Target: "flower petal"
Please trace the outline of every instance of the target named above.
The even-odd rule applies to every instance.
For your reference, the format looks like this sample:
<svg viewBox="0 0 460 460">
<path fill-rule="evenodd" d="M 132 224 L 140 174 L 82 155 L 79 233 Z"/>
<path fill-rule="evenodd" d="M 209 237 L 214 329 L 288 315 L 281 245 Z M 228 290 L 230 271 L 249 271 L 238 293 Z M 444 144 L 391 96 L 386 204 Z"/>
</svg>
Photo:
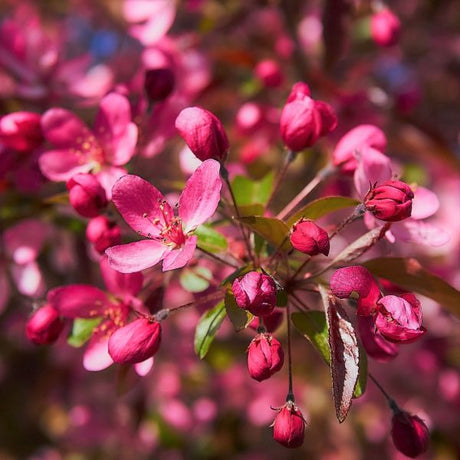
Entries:
<svg viewBox="0 0 460 460">
<path fill-rule="evenodd" d="M 132 175 L 125 175 L 116 182 L 112 189 L 112 200 L 122 216 L 131 228 L 144 237 L 158 237 L 163 227 L 168 226 L 165 222 L 164 215 L 173 216 L 174 212 L 165 199 L 161 192 L 148 182 L 138 176 Z M 157 220 L 157 226 L 153 223 Z"/>
<path fill-rule="evenodd" d="M 184 233 L 188 233 L 207 220 L 213 215 L 219 203 L 222 184 L 219 172 L 220 168 L 220 163 L 212 159 L 208 159 L 202 163 L 188 180 L 179 200 L 179 217 L 183 220 Z"/>
<path fill-rule="evenodd" d="M 56 288 L 48 292 L 47 299 L 49 304 L 58 310 L 61 315 L 68 318 L 92 318 L 100 315 L 110 303 L 105 293 L 96 287 L 89 285 L 70 285 Z"/>
<path fill-rule="evenodd" d="M 197 240 L 197 236 L 193 235 L 188 238 L 187 239 L 184 246 L 182 248 L 173 250 L 168 254 L 164 257 L 163 266 L 163 271 L 173 270 L 174 269 L 181 268 L 186 265 L 193 256 L 196 246 Z"/>
<path fill-rule="evenodd" d="M 391 160 L 386 155 L 375 149 L 367 146 L 362 148 L 361 151 L 356 154 L 358 165 L 354 175 L 354 181 L 356 189 L 361 196 L 364 196 L 368 191 L 371 184 L 384 182 L 385 181 L 391 179 L 392 174 L 391 165 Z"/>
<path fill-rule="evenodd" d="M 109 259 L 109 263 L 112 268 L 123 273 L 129 273 L 138 272 L 155 265 L 164 258 L 166 253 L 170 251 L 169 247 L 158 241 L 152 240 L 143 240 L 135 242 L 111 247 L 106 250 Z"/>
<path fill-rule="evenodd" d="M 112 198 L 112 189 L 115 183 L 123 176 L 127 174 L 126 168 L 118 167 L 114 166 L 104 165 L 96 175 L 101 185 L 104 189 L 106 193 L 107 199 L 110 201 Z"/>
<path fill-rule="evenodd" d="M 126 297 L 135 296 L 141 290 L 143 282 L 143 275 L 139 272 L 125 274 L 115 270 L 110 266 L 107 255 L 103 255 L 100 260 L 100 268 L 103 279 L 108 291 L 123 298 Z"/>
<path fill-rule="evenodd" d="M 51 180 L 56 182 L 69 180 L 73 176 L 78 173 L 87 173 L 93 168 L 94 164 L 87 158 L 78 155 L 70 150 L 52 150 L 43 153 L 39 159 L 39 167 L 44 176 Z"/>
<path fill-rule="evenodd" d="M 143 377 L 149 373 L 153 366 L 154 362 L 154 359 L 155 358 L 151 357 L 146 360 L 138 363 L 135 363 L 134 366 L 136 373 L 141 377 Z"/>
<path fill-rule="evenodd" d="M 97 336 L 92 338 L 87 347 L 84 354 L 83 359 L 83 365 L 86 370 L 91 371 L 97 371 L 104 370 L 114 363 L 108 352 L 108 337 L 103 337 Z"/>
<path fill-rule="evenodd" d="M 412 201 L 412 208 L 411 217 L 414 219 L 424 219 L 431 216 L 436 213 L 440 205 L 439 200 L 436 194 L 430 190 L 426 188 L 421 186 L 416 186 L 414 193 L 414 197 Z"/>
<path fill-rule="evenodd" d="M 104 151 L 104 156 L 106 161 L 114 165 L 123 165 L 127 163 L 133 155 L 137 140 L 138 129 L 135 124 L 131 122 L 131 111 L 129 101 L 122 95 L 115 93 L 110 93 L 102 99 L 95 122 L 94 127 L 95 134 L 99 141 Z"/>
<path fill-rule="evenodd" d="M 45 288 L 42 274 L 38 265 L 34 260 L 24 265 L 12 265 L 11 271 L 18 290 L 23 295 L 34 297 L 38 297 L 44 294 Z"/>
</svg>

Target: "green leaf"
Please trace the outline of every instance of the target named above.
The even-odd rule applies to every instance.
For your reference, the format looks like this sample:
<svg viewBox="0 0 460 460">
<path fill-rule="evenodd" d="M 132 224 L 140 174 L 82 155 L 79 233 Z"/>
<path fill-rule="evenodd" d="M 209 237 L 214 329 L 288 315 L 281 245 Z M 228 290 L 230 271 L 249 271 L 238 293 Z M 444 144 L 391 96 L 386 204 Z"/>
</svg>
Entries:
<svg viewBox="0 0 460 460">
<path fill-rule="evenodd" d="M 195 231 L 196 236 L 197 234 L 198 239 L 197 246 L 207 251 L 212 253 L 216 253 L 223 252 L 227 250 L 227 241 L 224 235 L 215 230 L 211 227 L 206 225 L 200 225 Z"/>
<path fill-rule="evenodd" d="M 249 205 L 239 205 L 238 208 L 241 217 L 256 215 L 263 215 L 264 211 L 264 206 L 261 204 L 251 204 Z"/>
<path fill-rule="evenodd" d="M 283 244 L 283 250 L 288 250 L 291 246 L 289 239 L 289 228 L 284 222 L 278 219 L 258 216 L 250 216 L 248 217 L 243 217 L 238 220 L 257 233 L 276 247 L 277 247 Z"/>
<path fill-rule="evenodd" d="M 359 374 L 355 389 L 354 388 L 353 398 L 357 398 L 361 397 L 364 393 L 367 385 L 368 365 L 367 356 L 366 352 L 360 344 L 359 347 Z"/>
<path fill-rule="evenodd" d="M 434 300 L 450 312 L 460 318 L 460 292 L 441 278 L 424 269 L 416 259 L 412 258 L 407 259 L 405 258 L 393 257 L 391 258 L 379 258 L 366 261 L 363 265 L 376 276 L 386 279 L 401 287 L 410 291 L 414 291 L 418 293 Z"/>
<path fill-rule="evenodd" d="M 310 219 L 315 220 L 328 214 L 329 213 L 349 207 L 353 207 L 358 205 L 360 201 L 349 197 L 335 196 L 330 196 L 328 197 L 322 198 L 312 201 L 303 207 L 287 220 L 287 225 L 290 227 L 301 218 L 304 217 Z"/>
<path fill-rule="evenodd" d="M 263 179 L 256 181 L 243 176 L 236 176 L 232 183 L 232 187 L 238 207 L 239 206 L 258 204 L 264 205 L 267 201 L 270 195 L 273 184 L 274 173 L 271 170 Z"/>
<path fill-rule="evenodd" d="M 80 347 L 84 345 L 90 338 L 96 326 L 98 326 L 102 320 L 101 316 L 96 318 L 85 319 L 79 318 L 74 319 L 71 333 L 67 340 L 68 344 L 74 347 Z"/>
<path fill-rule="evenodd" d="M 209 286 L 210 282 L 213 277 L 212 273 L 207 267 L 195 266 L 197 267 L 183 269 L 180 274 L 180 283 L 183 288 L 188 292 L 197 293 L 205 291 Z"/>
<path fill-rule="evenodd" d="M 280 307 L 283 307 L 287 305 L 288 301 L 288 296 L 285 290 L 283 289 L 278 289 L 276 292 L 276 305 Z"/>
<path fill-rule="evenodd" d="M 330 365 L 330 351 L 328 341 L 328 331 L 325 313 L 321 311 L 309 311 L 305 312 L 296 312 L 291 315 L 293 323 L 299 332 L 307 338 L 321 355 L 327 364 Z"/>
<path fill-rule="evenodd" d="M 49 204 L 69 204 L 69 192 L 67 191 L 65 192 L 58 193 L 56 194 L 51 196 L 44 199 L 44 203 Z"/>
<path fill-rule="evenodd" d="M 199 320 L 195 333 L 195 339 L 194 341 L 195 351 L 199 358 L 202 359 L 206 356 L 217 332 L 222 322 L 226 315 L 224 301 L 221 301 L 214 307 L 206 312 Z"/>
<path fill-rule="evenodd" d="M 237 332 L 247 327 L 248 324 L 252 321 L 253 317 L 251 314 L 237 305 L 236 300 L 234 296 L 231 292 L 227 292 L 225 298 L 225 308 L 228 316 L 234 327 Z"/>
</svg>

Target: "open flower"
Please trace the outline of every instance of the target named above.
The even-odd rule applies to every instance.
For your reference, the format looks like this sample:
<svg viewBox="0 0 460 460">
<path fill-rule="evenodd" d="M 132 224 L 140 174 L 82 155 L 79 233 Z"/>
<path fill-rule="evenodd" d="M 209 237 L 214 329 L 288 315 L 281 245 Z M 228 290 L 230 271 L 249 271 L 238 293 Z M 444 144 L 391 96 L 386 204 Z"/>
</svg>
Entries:
<svg viewBox="0 0 460 460">
<path fill-rule="evenodd" d="M 197 237 L 191 234 L 198 226 L 202 224 L 213 215 L 219 202 L 222 183 L 219 174 L 220 166 L 217 161 L 210 159 L 204 162 L 188 180 L 178 202 L 178 216 L 175 216 L 173 210 L 159 190 L 146 181 L 137 176 L 127 175 L 119 179 L 113 188 L 113 201 L 126 222 L 139 234 L 147 239 L 123 245 L 114 246 L 106 250 L 111 267 L 123 273 L 129 273 L 143 270 L 152 266 L 163 260 L 163 271 L 184 267 L 192 257 L 197 243 Z"/>
</svg>

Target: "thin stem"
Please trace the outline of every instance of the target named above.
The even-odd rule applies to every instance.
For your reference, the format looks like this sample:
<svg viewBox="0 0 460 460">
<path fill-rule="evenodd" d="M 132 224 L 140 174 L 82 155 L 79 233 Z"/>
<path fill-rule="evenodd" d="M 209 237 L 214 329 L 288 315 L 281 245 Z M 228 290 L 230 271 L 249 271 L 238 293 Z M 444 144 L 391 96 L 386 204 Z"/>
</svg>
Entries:
<svg viewBox="0 0 460 460">
<path fill-rule="evenodd" d="M 289 215 L 296 206 L 307 196 L 322 182 L 332 174 L 336 170 L 329 165 L 320 170 L 316 175 L 304 188 L 283 210 L 278 213 L 277 218 L 282 219 Z"/>
<path fill-rule="evenodd" d="M 288 239 L 289 238 L 287 235 L 277 247 L 272 255 L 271 255 L 269 260 L 268 261 L 267 266 L 270 266 L 276 256 L 280 250 L 284 245 Z"/>
<path fill-rule="evenodd" d="M 278 175 L 269 197 L 265 206 L 267 209 L 271 203 L 272 200 L 280 185 L 286 174 L 287 170 L 289 166 L 293 161 L 296 157 L 296 153 L 291 150 L 290 149 L 287 153 L 286 157 L 285 157 L 283 165 Z"/>
<path fill-rule="evenodd" d="M 291 399 L 293 402 L 294 400 L 292 372 L 292 361 L 291 338 L 291 323 L 290 308 L 290 304 L 288 301 L 287 306 L 287 324 L 288 346 L 288 373 L 289 383 L 287 400 Z"/>
<path fill-rule="evenodd" d="M 337 226 L 329 235 L 329 240 L 331 239 L 335 236 L 341 231 L 342 231 L 344 227 L 358 219 L 364 215 L 365 209 L 362 204 L 357 206 L 352 214 L 340 223 Z"/>
<path fill-rule="evenodd" d="M 205 254 L 210 257 L 214 259 L 219 262 L 236 269 L 240 268 L 239 266 L 232 263 L 198 246 L 197 245 L 197 249 L 198 249 Z"/>
<path fill-rule="evenodd" d="M 369 378 L 372 380 L 377 387 L 382 393 L 387 400 L 388 403 L 391 408 L 396 408 L 398 407 L 394 400 L 390 396 L 384 389 L 374 376 L 370 373 L 368 373 Z"/>
<path fill-rule="evenodd" d="M 228 173 L 225 171 L 222 176 L 226 184 L 230 194 L 235 211 L 238 220 L 241 216 L 239 210 L 234 193 L 228 178 Z M 256 264 L 249 239 L 248 235 L 247 235 L 243 225 L 239 220 L 238 225 L 240 229 L 242 235 L 249 255 L 254 265 Z"/>
<path fill-rule="evenodd" d="M 310 311 L 310 309 L 297 295 L 293 292 L 288 293 L 306 310 L 306 311 Z"/>
<path fill-rule="evenodd" d="M 290 279 L 291 280 L 295 279 L 295 278 L 303 269 L 308 263 L 311 259 L 311 257 L 308 257 L 298 268 L 295 272 Z"/>
</svg>

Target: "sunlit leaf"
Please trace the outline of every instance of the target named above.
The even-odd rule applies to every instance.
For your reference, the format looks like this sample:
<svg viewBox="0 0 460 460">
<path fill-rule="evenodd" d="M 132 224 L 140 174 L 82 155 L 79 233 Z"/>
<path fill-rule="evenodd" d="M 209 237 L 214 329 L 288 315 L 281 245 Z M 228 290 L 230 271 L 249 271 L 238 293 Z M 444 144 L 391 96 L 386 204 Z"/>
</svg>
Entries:
<svg viewBox="0 0 460 460">
<path fill-rule="evenodd" d="M 302 208 L 287 220 L 287 225 L 290 227 L 301 218 L 304 217 L 313 220 L 315 220 L 328 214 L 329 213 L 346 208 L 356 206 L 361 202 L 349 197 L 335 196 L 330 196 L 328 197 L 320 198 L 309 203 Z"/>
<path fill-rule="evenodd" d="M 273 184 L 274 173 L 270 171 L 263 179 L 256 181 L 243 176 L 236 176 L 232 183 L 232 187 L 238 207 L 247 205 L 260 204 L 262 205 L 266 203 L 270 195 Z"/>
<path fill-rule="evenodd" d="M 416 259 L 412 258 L 405 259 L 405 258 L 394 257 L 390 258 L 379 258 L 367 261 L 363 265 L 376 276 L 384 278 L 405 289 L 416 292 L 432 299 L 456 316 L 460 317 L 460 292 L 441 278 L 424 269 Z"/>
<path fill-rule="evenodd" d="M 205 291 L 209 286 L 210 282 L 213 277 L 212 273 L 207 267 L 195 266 L 197 267 L 183 269 L 180 274 L 180 282 L 182 287 L 188 292 L 197 293 Z"/>
<path fill-rule="evenodd" d="M 258 216 L 241 217 L 239 221 L 257 233 L 276 247 L 277 247 L 283 244 L 283 249 L 285 250 L 291 247 L 289 239 L 289 228 L 284 222 L 278 219 Z"/>
<path fill-rule="evenodd" d="M 233 294 L 227 291 L 225 298 L 225 308 L 228 316 L 234 327 L 237 332 L 245 328 L 252 321 L 253 317 L 251 314 L 237 305 L 236 300 Z"/>
<path fill-rule="evenodd" d="M 74 347 L 80 347 L 84 345 L 90 338 L 96 326 L 98 326 L 103 319 L 100 317 L 87 319 L 79 318 L 74 319 L 71 333 L 67 339 L 68 344 Z"/>
<path fill-rule="evenodd" d="M 194 231 L 198 238 L 198 246 L 207 251 L 213 253 L 217 253 L 226 251 L 228 245 L 225 236 L 220 233 L 211 227 L 206 225 L 201 225 Z"/>
<path fill-rule="evenodd" d="M 329 333 L 329 345 L 331 356 L 331 371 L 333 394 L 337 419 L 341 424 L 346 418 L 351 405 L 359 373 L 359 347 L 354 329 L 344 310 L 336 301 L 334 297 L 330 297 L 327 290 L 323 286 L 319 285 L 320 292 L 325 310 Z"/>
<path fill-rule="evenodd" d="M 222 322 L 226 315 L 226 313 L 224 301 L 221 301 L 214 307 L 206 312 L 200 319 L 196 327 L 194 343 L 196 353 L 200 359 L 203 359 L 206 355 Z"/>
</svg>

